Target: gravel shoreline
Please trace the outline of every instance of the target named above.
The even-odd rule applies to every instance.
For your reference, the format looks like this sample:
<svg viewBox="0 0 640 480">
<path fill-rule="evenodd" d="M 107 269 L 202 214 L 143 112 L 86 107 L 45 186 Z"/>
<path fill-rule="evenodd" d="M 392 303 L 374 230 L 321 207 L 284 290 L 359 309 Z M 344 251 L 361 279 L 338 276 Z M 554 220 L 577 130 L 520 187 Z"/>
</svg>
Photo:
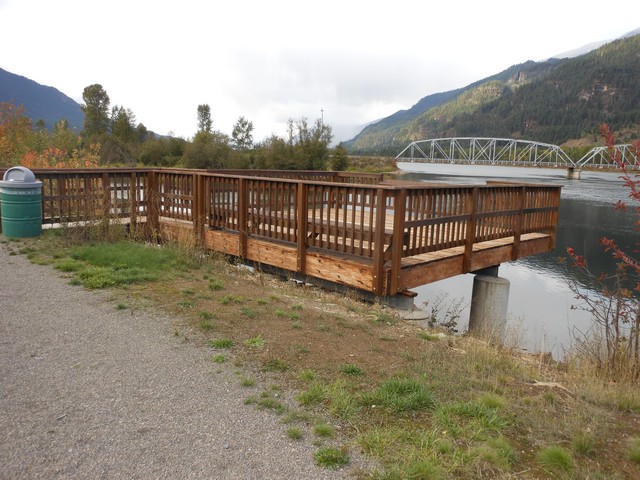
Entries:
<svg viewBox="0 0 640 480">
<path fill-rule="evenodd" d="M 245 398 L 254 392 L 240 385 L 231 365 L 211 363 L 211 351 L 183 341 L 173 334 L 172 318 L 151 309 L 118 310 L 109 292 L 95 292 L 71 285 L 52 268 L 34 265 L 21 255 L 10 255 L 8 245 L 0 246 L 0 479 L 43 478 L 76 478 L 321 479 L 350 478 L 360 462 L 355 459 L 349 467 L 341 470 L 328 470 L 315 466 L 313 456 L 316 449 L 309 440 L 297 441 L 287 438 L 286 429 L 277 416 L 244 404 Z"/>
</svg>

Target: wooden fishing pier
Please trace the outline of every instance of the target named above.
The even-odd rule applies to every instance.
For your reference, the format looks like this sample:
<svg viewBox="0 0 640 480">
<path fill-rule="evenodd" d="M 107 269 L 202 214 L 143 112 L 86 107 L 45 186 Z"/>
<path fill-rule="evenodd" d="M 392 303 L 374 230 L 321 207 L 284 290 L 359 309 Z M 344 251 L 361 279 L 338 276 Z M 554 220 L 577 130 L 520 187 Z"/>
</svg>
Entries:
<svg viewBox="0 0 640 480">
<path fill-rule="evenodd" d="M 559 186 L 504 183 L 465 185 L 384 182 L 382 175 L 332 172 L 296 171 L 142 169 L 112 168 L 77 170 L 32 170 L 42 183 L 43 224 L 73 224 L 109 219 L 127 223 L 168 240 L 191 240 L 208 249 L 303 277 L 318 279 L 357 289 L 377 296 L 412 295 L 411 289 L 424 284 L 497 265 L 523 257 L 552 250 L 555 244 L 560 192 Z"/>
</svg>

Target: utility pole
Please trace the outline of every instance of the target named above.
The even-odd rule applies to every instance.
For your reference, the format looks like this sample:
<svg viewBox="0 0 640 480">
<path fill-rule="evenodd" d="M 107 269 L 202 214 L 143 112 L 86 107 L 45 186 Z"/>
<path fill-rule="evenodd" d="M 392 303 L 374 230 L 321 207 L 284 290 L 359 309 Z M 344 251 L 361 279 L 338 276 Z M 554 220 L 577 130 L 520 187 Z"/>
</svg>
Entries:
<svg viewBox="0 0 640 480">
<path fill-rule="evenodd" d="M 323 117 L 324 109 L 321 109 L 321 127 L 323 127 Z"/>
</svg>

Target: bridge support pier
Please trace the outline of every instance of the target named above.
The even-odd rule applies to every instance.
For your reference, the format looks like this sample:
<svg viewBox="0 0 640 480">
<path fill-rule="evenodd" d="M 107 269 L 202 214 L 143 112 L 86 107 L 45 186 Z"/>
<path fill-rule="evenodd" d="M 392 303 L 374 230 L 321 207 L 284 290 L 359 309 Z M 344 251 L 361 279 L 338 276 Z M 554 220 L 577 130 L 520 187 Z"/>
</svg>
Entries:
<svg viewBox="0 0 640 480">
<path fill-rule="evenodd" d="M 581 174 L 582 168 L 578 167 L 568 167 L 567 172 L 567 179 L 574 180 L 578 180 L 581 178 Z"/>
<path fill-rule="evenodd" d="M 469 320 L 469 331 L 471 335 L 486 339 L 493 343 L 501 344 L 504 339 L 507 317 L 507 310 L 510 284 L 509 280 L 497 276 L 497 267 L 493 276 L 491 270 L 485 274 L 477 274 L 474 278 Z"/>
</svg>

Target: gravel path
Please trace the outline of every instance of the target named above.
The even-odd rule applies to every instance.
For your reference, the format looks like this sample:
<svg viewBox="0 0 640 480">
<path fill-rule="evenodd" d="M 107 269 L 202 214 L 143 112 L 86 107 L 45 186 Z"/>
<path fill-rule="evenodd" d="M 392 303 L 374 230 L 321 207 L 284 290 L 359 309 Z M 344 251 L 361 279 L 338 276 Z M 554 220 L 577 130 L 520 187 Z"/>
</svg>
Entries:
<svg viewBox="0 0 640 480">
<path fill-rule="evenodd" d="M 70 285 L 53 269 L 32 264 L 22 256 L 9 256 L 6 246 L 0 245 L 0 479 L 43 478 L 74 478 L 321 479 L 350 477 L 350 470 L 327 470 L 314 466 L 312 441 L 291 441 L 277 416 L 244 404 L 244 399 L 252 392 L 241 386 L 230 365 L 211 363 L 211 351 L 183 341 L 173 335 L 172 318 L 146 310 L 117 310 L 108 292 L 90 292 Z"/>
</svg>

